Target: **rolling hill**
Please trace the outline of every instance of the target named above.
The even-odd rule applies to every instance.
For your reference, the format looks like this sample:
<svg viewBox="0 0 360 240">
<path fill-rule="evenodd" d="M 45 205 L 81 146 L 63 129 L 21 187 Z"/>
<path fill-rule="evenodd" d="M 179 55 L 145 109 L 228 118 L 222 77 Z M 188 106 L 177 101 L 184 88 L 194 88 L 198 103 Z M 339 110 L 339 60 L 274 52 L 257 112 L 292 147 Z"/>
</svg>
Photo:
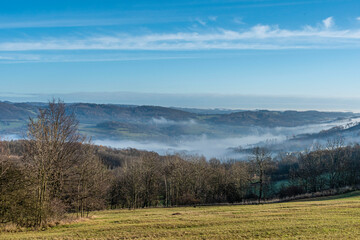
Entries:
<svg viewBox="0 0 360 240">
<path fill-rule="evenodd" d="M 206 135 L 212 137 L 221 137 L 251 134 L 251 127 L 273 128 L 278 127 L 293 127 L 330 122 L 355 116 L 355 114 L 347 112 L 290 111 L 277 111 L 257 110 L 253 111 L 213 110 L 205 110 L 180 108 L 171 108 L 156 106 L 141 106 L 106 104 L 72 103 L 67 105 L 69 111 L 74 111 L 80 123 L 80 131 L 95 138 L 109 137 L 114 138 L 137 139 L 167 139 L 170 137 L 176 137 L 192 135 Z M 45 103 L 22 103 L 0 102 L 0 134 L 23 134 L 26 130 L 26 124 L 29 117 L 35 117 L 39 107 L 46 107 Z"/>
</svg>

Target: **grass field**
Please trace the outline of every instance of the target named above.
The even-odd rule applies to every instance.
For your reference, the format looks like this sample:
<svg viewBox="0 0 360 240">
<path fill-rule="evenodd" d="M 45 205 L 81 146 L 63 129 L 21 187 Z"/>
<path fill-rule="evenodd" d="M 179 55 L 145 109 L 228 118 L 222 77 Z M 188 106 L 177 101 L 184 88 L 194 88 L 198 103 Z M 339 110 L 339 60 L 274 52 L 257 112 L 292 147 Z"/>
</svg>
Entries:
<svg viewBox="0 0 360 240">
<path fill-rule="evenodd" d="M 29 231 L 14 233 L 1 233 L 0 239 L 254 239 L 258 238 L 267 239 L 360 239 L 360 192 L 354 192 L 343 195 L 283 203 L 279 203 L 260 205 L 232 206 L 191 207 L 142 209 L 136 210 L 113 210 L 96 212 L 92 213 L 92 218 L 75 223 L 55 227 L 39 232 Z"/>
</svg>

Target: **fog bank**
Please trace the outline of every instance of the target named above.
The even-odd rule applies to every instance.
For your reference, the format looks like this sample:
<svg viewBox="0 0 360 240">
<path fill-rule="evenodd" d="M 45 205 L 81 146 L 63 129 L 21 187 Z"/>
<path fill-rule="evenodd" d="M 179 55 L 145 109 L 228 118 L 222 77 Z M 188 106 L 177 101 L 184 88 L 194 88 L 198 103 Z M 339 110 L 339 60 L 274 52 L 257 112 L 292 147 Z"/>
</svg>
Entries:
<svg viewBox="0 0 360 240">
<path fill-rule="evenodd" d="M 106 139 L 95 139 L 93 143 L 100 145 L 108 146 L 116 148 L 133 148 L 156 152 L 162 155 L 176 153 L 181 153 L 202 155 L 209 159 L 214 157 L 222 159 L 235 158 L 244 158 L 242 154 L 233 151 L 234 148 L 248 148 L 258 144 L 264 146 L 269 145 L 279 145 L 284 142 L 283 149 L 285 152 L 288 145 L 284 143 L 298 134 L 308 134 L 317 133 L 323 130 L 327 130 L 336 126 L 351 126 L 360 121 L 360 118 L 351 118 L 332 122 L 294 127 L 279 127 L 271 128 L 251 127 L 251 134 L 243 136 L 223 138 L 209 138 L 206 134 L 199 136 L 183 136 L 167 142 L 155 141 L 114 140 Z M 165 119 L 161 119 L 162 123 L 170 124 L 170 122 Z M 304 147 L 308 144 L 314 143 L 312 142 L 304 142 L 304 146 L 299 146 L 299 148 Z"/>
</svg>

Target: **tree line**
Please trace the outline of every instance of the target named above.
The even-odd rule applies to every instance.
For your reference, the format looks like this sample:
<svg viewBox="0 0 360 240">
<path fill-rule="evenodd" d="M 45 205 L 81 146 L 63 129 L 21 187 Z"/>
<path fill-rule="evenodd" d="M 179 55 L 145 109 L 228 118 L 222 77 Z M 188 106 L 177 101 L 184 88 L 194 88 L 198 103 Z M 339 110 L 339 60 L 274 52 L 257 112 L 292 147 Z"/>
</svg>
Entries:
<svg viewBox="0 0 360 240">
<path fill-rule="evenodd" d="M 225 203 L 235 203 L 251 201 L 261 202 L 273 198 L 282 198 L 348 186 L 357 186 L 360 182 L 360 145 L 346 145 L 341 137 L 329 140 L 324 146 L 318 145 L 315 150 L 296 153 L 282 153 L 274 156 L 265 148 L 255 147 L 247 161 L 223 160 L 214 159 L 207 160 L 203 157 L 177 154 L 162 156 L 156 153 L 130 149 L 120 150 L 94 145 L 79 133 L 75 115 L 67 110 L 63 102 L 53 100 L 46 109 L 40 109 L 38 117 L 29 120 L 28 133 L 25 141 L 0 141 L 0 223 L 12 222 L 20 226 L 39 227 L 61 219 L 69 213 L 82 217 L 86 216 L 90 211 L 108 208 L 124 208 L 165 207 L 187 205 Z"/>
</svg>

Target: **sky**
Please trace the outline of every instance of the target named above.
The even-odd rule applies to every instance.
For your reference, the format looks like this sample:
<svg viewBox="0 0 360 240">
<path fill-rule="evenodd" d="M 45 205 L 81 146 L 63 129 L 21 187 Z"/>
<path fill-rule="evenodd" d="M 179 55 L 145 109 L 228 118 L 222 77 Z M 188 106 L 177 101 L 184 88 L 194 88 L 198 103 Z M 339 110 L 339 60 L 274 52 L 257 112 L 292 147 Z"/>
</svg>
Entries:
<svg viewBox="0 0 360 240">
<path fill-rule="evenodd" d="M 24 0 L 0 1 L 0 100 L 25 101 L 42 101 L 52 96 L 60 96 L 66 101 L 81 101 L 105 103 L 148 104 L 194 107 L 293 109 L 360 110 L 360 97 L 358 93 L 360 86 L 360 1 L 356 0 L 208 0 L 173 0 L 161 1 L 135 0 L 131 1 L 113 0 L 60 1 Z"/>
</svg>

